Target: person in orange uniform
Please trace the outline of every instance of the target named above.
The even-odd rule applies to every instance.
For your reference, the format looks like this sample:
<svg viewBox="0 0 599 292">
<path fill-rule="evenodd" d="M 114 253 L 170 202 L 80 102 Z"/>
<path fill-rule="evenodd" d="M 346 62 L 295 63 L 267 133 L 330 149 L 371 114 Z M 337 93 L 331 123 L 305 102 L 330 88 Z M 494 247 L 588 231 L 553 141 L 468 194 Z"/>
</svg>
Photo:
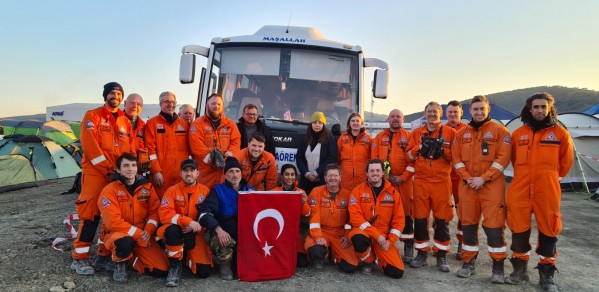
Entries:
<svg viewBox="0 0 599 292">
<path fill-rule="evenodd" d="M 337 141 L 338 151 L 338 161 L 341 167 L 341 175 L 343 179 L 341 182 L 341 187 L 349 192 L 357 185 L 366 181 L 366 175 L 362 170 L 366 168 L 366 165 L 370 159 L 371 153 L 372 137 L 364 130 L 362 118 L 359 113 L 354 113 L 349 115 L 347 123 L 347 130 L 343 132 Z"/>
<path fill-rule="evenodd" d="M 414 163 L 415 172 L 414 177 L 414 206 L 415 228 L 415 248 L 419 251 L 416 257 L 410 264 L 411 268 L 419 268 L 426 265 L 427 253 L 430 249 L 429 243 L 428 220 L 432 209 L 434 219 L 434 242 L 433 251 L 437 259 L 437 269 L 443 272 L 450 272 L 446 259 L 446 255 L 449 251 L 450 239 L 448 224 L 453 218 L 453 209 L 451 205 L 451 144 L 455 137 L 456 131 L 450 127 L 442 125 L 440 119 L 442 115 L 442 107 L 435 101 L 428 103 L 425 109 L 426 125 L 416 129 L 412 133 L 407 151 L 408 156 Z"/>
<path fill-rule="evenodd" d="M 132 132 L 134 136 L 134 149 L 136 149 L 135 155 L 136 154 L 138 158 L 138 169 L 141 175 L 146 175 L 149 170 L 149 158 L 147 149 L 144 143 L 144 133 L 145 121 L 139 117 L 143 109 L 143 98 L 138 93 L 133 93 L 128 95 L 124 102 L 124 111 L 127 118 L 130 122 L 132 127 Z"/>
<path fill-rule="evenodd" d="M 368 162 L 366 171 L 369 180 L 355 187 L 350 196 L 350 218 L 352 227 L 350 237 L 357 253 L 363 263 L 362 272 L 370 275 L 372 271 L 372 263 L 376 258 L 379 266 L 386 276 L 394 278 L 402 278 L 404 271 L 404 265 L 395 244 L 401 237 L 401 231 L 404 227 L 405 219 L 400 195 L 396 188 L 384 177 L 384 165 L 381 160 L 373 159 Z"/>
<path fill-rule="evenodd" d="M 113 173 L 117 159 L 121 154 L 134 151 L 134 145 L 131 126 L 124 113 L 119 108 L 124 92 L 122 86 L 116 82 L 111 82 L 104 85 L 103 95 L 105 103 L 103 106 L 87 112 L 82 120 L 80 138 L 83 151 L 82 166 L 82 188 L 80 194 L 75 203 L 80 222 L 78 229 L 78 236 L 73 244 L 74 248 L 72 252 L 73 261 L 70 267 L 79 275 L 89 275 L 94 273 L 94 268 L 90 263 L 90 249 L 100 221 L 100 212 L 97 206 L 98 197 L 103 188 L 109 183 L 109 176 Z M 93 264 L 97 268 L 103 268 L 112 269 L 112 265 L 109 257 L 110 253 L 99 241 L 98 256 Z"/>
<path fill-rule="evenodd" d="M 278 177 L 276 161 L 274 155 L 265 150 L 265 146 L 266 138 L 261 132 L 254 132 L 251 137 L 248 147 L 240 150 L 234 155 L 241 164 L 242 166 L 242 177 L 247 181 L 249 185 L 259 191 L 269 190 L 276 187 Z"/>
<path fill-rule="evenodd" d="M 213 94 L 207 99 L 206 106 L 206 114 L 194 121 L 190 127 L 190 143 L 193 156 L 198 163 L 199 171 L 203 175 L 199 177 L 198 182 L 211 188 L 223 181 L 223 175 L 224 159 L 227 157 L 232 157 L 234 153 L 240 150 L 241 138 L 240 133 L 234 121 L 224 116 L 223 115 L 223 98 L 218 94 Z"/>
<path fill-rule="evenodd" d="M 508 209 L 507 222 L 512 234 L 512 243 L 511 248 L 513 257 L 511 261 L 515 271 L 506 279 L 506 283 L 517 284 L 527 277 L 526 273 L 531 247 L 529 241 L 532 223 L 531 218 L 531 212 L 535 216 L 539 235 L 536 252 L 540 257 L 538 268 L 540 276 L 540 284 L 545 291 L 557 291 L 553 278 L 555 268 L 555 260 L 558 254 L 556 249 L 557 235 L 561 232 L 562 224 L 560 209 L 561 192 L 559 180 L 567 175 L 573 163 L 574 153 L 572 140 L 567 130 L 558 124 L 557 117 L 557 111 L 554 105 L 554 99 L 549 93 L 539 93 L 528 98 L 520 116 L 524 125 L 514 131 L 512 135 L 512 162 L 514 170 L 514 177 L 507 191 L 507 203 Z"/>
<path fill-rule="evenodd" d="M 182 119 L 190 126 L 194 119 L 195 121 L 195 111 L 192 105 L 188 104 L 184 104 L 180 106 L 178 116 Z"/>
<path fill-rule="evenodd" d="M 304 246 L 305 239 L 309 232 L 309 224 L 310 206 L 306 202 L 308 197 L 305 191 L 298 187 L 298 172 L 296 167 L 291 164 L 284 164 L 281 168 L 281 177 L 282 185 L 272 189 L 272 191 L 296 191 L 302 193 L 302 207 L 300 221 L 300 235 L 298 236 L 297 255 L 297 260 L 296 267 L 308 267 L 308 261 L 307 252 Z"/>
<path fill-rule="evenodd" d="M 97 206 L 100 210 L 106 233 L 104 237 L 106 248 L 112 252 L 112 259 L 115 263 L 112 279 L 117 282 L 127 282 L 127 277 L 126 269 L 127 263 L 139 273 L 159 277 L 165 277 L 169 268 L 168 261 L 165 254 L 155 241 L 154 235 L 158 225 L 158 210 L 160 202 L 150 182 L 144 177 L 137 175 L 137 163 L 134 154 L 126 153 L 119 157 L 116 163 L 118 175 L 116 180 L 106 186 L 103 190 L 97 202 Z"/>
<path fill-rule="evenodd" d="M 150 161 L 150 170 L 152 182 L 160 199 L 166 190 L 171 186 L 176 184 L 181 181 L 178 167 L 182 161 L 190 158 L 190 151 L 188 137 L 188 124 L 177 115 L 175 111 L 176 107 L 176 97 L 172 92 L 166 91 L 160 94 L 159 99 L 161 111 L 158 115 L 148 120 L 145 130 L 145 143 L 148 150 Z"/>
<path fill-rule="evenodd" d="M 447 121 L 446 125 L 451 127 L 458 132 L 462 128 L 467 125 L 461 121 L 463 113 L 462 104 L 458 100 L 453 100 L 447 103 L 446 115 Z M 452 168 L 450 178 L 451 176 L 452 190 L 451 188 L 455 207 L 458 208 L 460 198 L 459 193 L 459 185 L 462 180 L 455 170 L 456 169 Z M 462 224 L 458 213 L 458 222 L 456 226 L 457 230 L 456 237 L 458 241 L 458 247 L 456 253 L 456 260 L 462 260 L 462 247 L 463 237 Z"/>
<path fill-rule="evenodd" d="M 164 240 L 169 261 L 171 266 L 167 277 L 166 286 L 171 287 L 177 287 L 181 279 L 182 267 L 182 261 L 186 252 L 187 265 L 195 276 L 206 279 L 210 274 L 211 268 L 213 264 L 210 249 L 204 237 L 206 229 L 202 229 L 198 221 L 198 214 L 196 204 L 201 204 L 205 199 L 210 191 L 207 187 L 198 183 L 197 179 L 199 174 L 195 160 L 188 159 L 183 161 L 180 166 L 180 174 L 182 181 L 169 188 L 165 193 L 162 199 L 159 213 L 161 225 L 157 233 L 160 238 Z"/>
<path fill-rule="evenodd" d="M 325 167 L 324 175 L 325 185 L 316 187 L 312 191 L 309 196 L 307 201 L 310 208 L 310 231 L 308 236 L 305 241 L 305 247 L 311 258 L 313 265 L 316 269 L 323 269 L 324 261 L 330 249 L 332 253 L 332 258 L 342 272 L 347 273 L 354 273 L 357 269 L 358 263 L 358 259 L 354 250 L 347 236 L 350 229 L 348 208 L 349 200 L 349 192 L 339 186 L 341 178 L 339 165 L 335 163 L 331 163 Z"/>
<path fill-rule="evenodd" d="M 463 266 L 457 273 L 458 277 L 467 278 L 474 274 L 475 268 L 475 261 L 478 255 L 479 245 L 478 232 L 482 214 L 483 218 L 482 224 L 487 240 L 489 254 L 493 261 L 491 283 L 504 283 L 504 261 L 507 255 L 507 247 L 504 236 L 506 212 L 505 193 L 505 178 L 502 171 L 509 165 L 511 157 L 511 148 L 510 133 L 504 126 L 491 121 L 489 114 L 490 108 L 488 100 L 485 96 L 474 96 L 470 102 L 470 111 L 472 118 L 469 124 L 458 132 L 452 148 L 452 162 L 456 171 L 462 180 L 459 186 L 460 190 L 461 202 L 458 206 L 458 217 L 461 218 L 464 237 L 462 250 L 463 254 Z"/>
<path fill-rule="evenodd" d="M 404 117 L 403 113 L 398 109 L 393 109 L 389 114 L 388 118 L 389 128 L 382 131 L 375 137 L 372 146 L 372 159 L 378 159 L 384 162 L 386 175 L 388 180 L 400 194 L 405 218 L 405 224 L 404 228 L 401 232 L 400 240 L 404 242 L 404 254 L 402 257 L 403 263 L 409 263 L 413 260 L 414 238 L 413 203 L 413 183 L 412 178 L 414 171 L 413 163 L 407 158 L 405 152 L 408 146 L 410 136 L 410 132 L 402 128 Z"/>
</svg>

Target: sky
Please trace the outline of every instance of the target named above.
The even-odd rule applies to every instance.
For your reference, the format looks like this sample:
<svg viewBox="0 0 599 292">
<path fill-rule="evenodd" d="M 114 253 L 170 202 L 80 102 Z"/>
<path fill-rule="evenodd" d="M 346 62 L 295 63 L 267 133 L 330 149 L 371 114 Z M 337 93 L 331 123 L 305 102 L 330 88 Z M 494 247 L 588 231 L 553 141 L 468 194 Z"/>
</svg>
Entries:
<svg viewBox="0 0 599 292">
<path fill-rule="evenodd" d="M 464 100 L 473 96 L 530 87 L 558 85 L 599 90 L 599 21 L 597 17 L 599 1 L 516 0 L 496 1 L 459 0 L 449 1 L 354 1 L 314 1 L 310 0 L 294 1 L 153 1 L 80 1 L 0 0 L 0 90 L 3 94 L 0 117 L 45 113 L 45 107 L 71 103 L 102 103 L 102 85 L 113 80 L 122 84 L 126 95 L 135 91 L 142 95 L 146 103 L 158 103 L 158 93 L 169 90 L 177 94 L 178 103 L 196 103 L 198 85 L 181 85 L 178 79 L 179 61 L 182 46 L 193 44 L 208 46 L 212 38 L 254 34 L 262 25 L 285 25 L 315 27 L 328 39 L 361 46 L 365 56 L 382 59 L 390 65 L 389 99 L 374 101 L 374 112 L 386 113 L 392 108 L 399 108 L 406 114 L 421 111 L 429 101 L 447 102 L 453 99 Z M 373 73 L 371 68 L 364 73 L 368 90 Z"/>
</svg>

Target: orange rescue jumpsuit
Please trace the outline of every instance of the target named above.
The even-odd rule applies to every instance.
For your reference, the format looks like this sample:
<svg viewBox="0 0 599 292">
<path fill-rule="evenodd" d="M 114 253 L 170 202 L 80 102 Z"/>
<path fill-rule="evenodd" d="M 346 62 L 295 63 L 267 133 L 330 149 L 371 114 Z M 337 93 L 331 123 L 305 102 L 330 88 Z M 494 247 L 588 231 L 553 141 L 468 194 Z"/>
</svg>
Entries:
<svg viewBox="0 0 599 292">
<path fill-rule="evenodd" d="M 101 107 L 86 112 L 81 124 L 80 138 L 83 152 L 82 165 L 82 178 L 81 182 L 82 188 L 79 196 L 75 203 L 80 222 L 78 230 L 78 236 L 73 245 L 72 258 L 77 259 L 84 259 L 89 258 L 89 253 L 100 219 L 100 211 L 97 205 L 98 198 L 102 190 L 109 182 L 109 176 L 114 171 L 117 159 L 121 154 L 134 151 L 134 146 L 131 125 L 121 109 L 116 112 L 116 117 L 102 105 Z M 109 251 L 105 249 L 100 237 L 98 255 L 103 256 L 109 255 Z"/>
<path fill-rule="evenodd" d="M 343 132 L 337 141 L 338 151 L 338 161 L 341 167 L 341 187 L 350 192 L 357 185 L 366 181 L 366 169 L 368 161 L 371 159 L 371 152 L 372 138 L 369 134 L 365 132 L 365 128 L 362 128 L 358 136 L 354 138 L 349 131 Z"/>
<path fill-rule="evenodd" d="M 415 249 L 425 252 L 430 250 L 429 241 L 428 222 L 431 210 L 432 209 L 435 222 L 434 242 L 433 251 L 436 252 L 440 251 L 449 252 L 450 242 L 450 237 L 448 228 L 448 224 L 453 218 L 453 210 L 451 200 L 451 181 L 450 177 L 451 169 L 451 144 L 455 137 L 455 130 L 450 127 L 439 124 L 433 132 L 429 133 L 426 125 L 416 129 L 412 132 L 407 152 L 408 156 L 414 163 L 415 172 L 414 177 L 414 206 L 415 228 Z M 432 160 L 423 156 L 419 156 L 420 146 L 424 137 L 437 138 L 441 136 L 444 138 L 442 155 L 437 159 Z"/>
<path fill-rule="evenodd" d="M 573 144 L 570 135 L 566 129 L 559 125 L 555 125 L 534 132 L 530 126 L 524 125 L 512 133 L 512 162 L 514 170 L 514 177 L 507 191 L 507 203 L 508 209 L 507 222 L 512 232 L 512 245 L 513 257 L 528 261 L 531 247 L 529 241 L 531 229 L 531 214 L 535 214 L 539 235 L 536 253 L 540 255 L 540 264 L 555 264 L 555 259 L 558 254 L 556 249 L 557 235 L 562 231 L 562 221 L 560 209 L 561 191 L 559 179 L 566 176 L 572 166 L 574 158 Z"/>
<path fill-rule="evenodd" d="M 300 235 L 298 236 L 297 253 L 308 254 L 304 246 L 305 239 L 309 231 L 309 218 L 311 209 L 309 205 L 306 201 L 302 206 L 300 221 Z M 272 189 L 272 191 L 296 191 L 304 193 L 306 192 L 302 189 L 297 186 L 299 182 L 295 181 L 293 189 L 287 190 L 284 189 L 283 186 L 279 186 Z"/>
<path fill-rule="evenodd" d="M 139 182 L 133 193 L 129 192 L 125 184 L 119 180 L 111 183 L 104 188 L 97 202 L 97 206 L 101 210 L 101 214 L 104 225 L 106 248 L 112 251 L 112 261 L 127 261 L 138 273 L 147 274 L 156 273 L 155 269 L 164 273 L 169 270 L 168 260 L 165 254 L 153 238 L 158 225 L 158 210 L 160 202 L 152 186 L 145 178 L 139 176 L 135 179 Z M 141 237 L 143 230 L 150 235 L 149 240 L 143 241 Z"/>
<path fill-rule="evenodd" d="M 459 184 L 463 181 L 452 166 L 451 175 L 452 193 L 456 209 L 459 204 L 460 198 Z M 456 238 L 457 238 L 459 244 L 461 245 L 463 241 L 462 223 L 458 213 L 458 222 L 456 226 L 457 228 Z M 452 126 L 448 124 L 445 125 L 452 127 L 457 133 L 460 129 L 465 128 L 466 124 L 461 122 L 456 125 L 457 126 Z"/>
<path fill-rule="evenodd" d="M 404 228 L 405 220 L 404 210 L 399 192 L 396 189 L 389 181 L 385 179 L 382 191 L 376 197 L 370 182 L 365 182 L 355 187 L 350 196 L 349 210 L 352 228 L 350 235 L 353 243 L 357 240 L 356 236 L 362 235 L 369 239 L 370 245 L 361 251 L 357 250 L 359 256 L 362 262 L 371 263 L 375 260 L 375 255 L 378 260 L 378 265 L 387 274 L 389 264 L 396 269 L 403 271 L 404 265 L 398 250 L 395 246 L 396 241 L 400 239 L 401 235 L 401 230 Z M 376 241 L 381 234 L 390 242 L 390 248 L 384 252 Z M 374 255 L 371 253 L 374 248 Z"/>
<path fill-rule="evenodd" d="M 158 211 L 160 219 L 161 225 L 157 233 L 158 237 L 164 240 L 168 257 L 180 260 L 183 260 L 183 252 L 185 247 L 187 263 L 186 264 L 195 276 L 200 269 L 209 270 L 213 263 L 210 249 L 204 237 L 206 231 L 205 227 L 195 234 L 192 246 L 184 246 L 184 236 L 180 228 L 186 227 L 193 221 L 198 221 L 198 213 L 196 205 L 202 203 L 210 191 L 207 187 L 198 183 L 192 186 L 188 186 L 183 182 L 179 182 L 166 191 L 161 201 L 160 207 Z M 170 232 L 176 233 L 180 232 L 181 238 L 171 238 Z M 174 225 L 179 228 L 173 229 Z"/>
<path fill-rule="evenodd" d="M 505 190 L 505 179 L 503 171 L 510 163 L 511 153 L 510 133 L 504 126 L 488 120 L 477 129 L 470 125 L 458 131 L 452 149 L 452 162 L 456 171 L 463 180 L 459 183 L 461 202 L 458 206 L 458 217 L 461 218 L 464 235 L 462 246 L 463 263 L 469 263 L 478 255 L 479 247 L 478 232 L 481 214 L 484 218 L 482 224 L 487 237 L 488 251 L 491 258 L 495 261 L 500 261 L 506 259 L 507 251 L 504 235 L 506 213 Z M 481 177 L 486 181 L 481 190 L 472 190 L 464 181 L 473 177 Z"/>
<path fill-rule="evenodd" d="M 236 152 L 240 150 L 241 136 L 236 124 L 229 118 L 222 116 L 219 127 L 214 129 L 208 117 L 205 115 L 193 121 L 190 127 L 189 134 L 189 141 L 194 158 L 198 164 L 198 169 L 201 175 L 198 178 L 198 182 L 210 188 L 222 182 L 224 178 L 222 169 L 211 168 L 211 164 L 204 161 L 205 157 L 215 148 L 221 149 L 224 159 L 228 156 L 227 152 L 231 152 L 231 156 Z"/>
<path fill-rule="evenodd" d="M 242 167 L 242 178 L 246 180 L 248 184 L 258 191 L 262 191 L 269 190 L 276 187 L 278 176 L 277 167 L 275 157 L 271 153 L 264 151 L 263 153 L 255 163 L 252 163 L 248 148 L 244 148 L 237 152 L 234 155 L 240 163 Z"/>
<path fill-rule="evenodd" d="M 414 171 L 413 162 L 406 156 L 406 152 L 410 138 L 410 132 L 400 127 L 397 133 L 394 133 L 392 139 L 390 129 L 385 129 L 376 136 L 372 145 L 372 159 L 378 159 L 384 162 L 389 162 L 390 168 L 390 175 L 395 176 L 401 176 L 403 183 L 398 186 L 394 186 L 400 194 L 405 218 L 405 226 L 401 233 L 400 241 L 414 240 L 413 201 L 413 177 Z"/>
<path fill-rule="evenodd" d="M 135 128 L 132 129 L 134 137 L 133 147 L 136 151 L 133 153 L 136 155 L 138 162 L 138 173 L 143 174 L 143 172 L 149 170 L 149 163 L 150 163 L 147 149 L 144 142 L 144 135 L 145 123 L 142 119 L 138 117 L 137 122 Z"/>
<path fill-rule="evenodd" d="M 308 198 L 307 202 L 310 207 L 310 233 L 305 241 L 305 249 L 310 251 L 310 248 L 316 245 L 316 240 L 320 238 L 324 238 L 326 242 L 327 251 L 330 246 L 332 252 L 332 256 L 335 263 L 339 264 L 343 261 L 350 265 L 357 267 L 358 260 L 353 247 L 342 248 L 341 237 L 346 237 L 350 229 L 348 208 L 349 202 L 349 192 L 341 188 L 333 200 L 325 184 L 313 189 Z"/>
<path fill-rule="evenodd" d="M 188 137 L 188 124 L 182 119 L 177 117 L 172 125 L 160 114 L 148 120 L 145 130 L 145 144 L 148 149 L 149 158 L 151 163 L 150 168 L 152 177 L 151 180 L 153 183 L 153 177 L 156 173 L 161 172 L 163 176 L 163 183 L 162 187 L 155 186 L 157 194 L 161 198 L 164 193 L 169 187 L 174 185 L 181 181 L 180 172 L 180 165 L 182 161 L 190 158 L 190 151 Z"/>
</svg>

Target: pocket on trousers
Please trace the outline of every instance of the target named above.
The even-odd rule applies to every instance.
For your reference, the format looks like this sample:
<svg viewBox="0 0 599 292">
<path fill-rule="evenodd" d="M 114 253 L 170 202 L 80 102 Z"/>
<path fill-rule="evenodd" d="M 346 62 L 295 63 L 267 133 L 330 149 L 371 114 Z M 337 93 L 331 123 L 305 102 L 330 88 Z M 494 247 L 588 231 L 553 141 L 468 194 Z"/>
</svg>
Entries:
<svg viewBox="0 0 599 292">
<path fill-rule="evenodd" d="M 553 220 L 552 224 L 551 225 L 553 234 L 555 235 L 559 234 L 562 230 L 562 217 L 561 212 L 556 212 L 558 213 L 554 213 Z"/>
</svg>

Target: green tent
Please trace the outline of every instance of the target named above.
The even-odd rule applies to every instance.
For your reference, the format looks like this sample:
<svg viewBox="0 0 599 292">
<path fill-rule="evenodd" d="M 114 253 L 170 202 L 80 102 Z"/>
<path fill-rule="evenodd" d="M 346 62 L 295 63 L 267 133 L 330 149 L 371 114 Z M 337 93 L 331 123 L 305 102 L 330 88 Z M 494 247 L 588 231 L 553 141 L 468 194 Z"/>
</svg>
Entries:
<svg viewBox="0 0 599 292">
<path fill-rule="evenodd" d="M 6 155 L 17 154 L 22 155 L 31 161 L 36 170 L 40 173 L 47 179 L 54 179 L 74 176 L 81 170 L 77 163 L 69 153 L 63 148 L 48 138 L 37 136 L 12 135 L 10 136 L 5 136 L 3 140 L 0 140 L 0 156 Z"/>
<path fill-rule="evenodd" d="M 21 155 L 8 155 L 4 156 L 0 156 L 0 192 L 4 192 L 22 188 L 35 186 L 46 180 L 43 175 L 37 172 L 36 170 L 27 158 Z"/>
<path fill-rule="evenodd" d="M 24 135 L 31 135 L 44 136 L 53 140 L 61 145 L 67 145 L 77 140 L 77 136 L 73 132 L 71 126 L 67 123 L 63 121 L 55 120 L 44 122 L 33 120 L 20 121 L 14 120 L 1 120 L 0 123 L 4 128 L 4 136 L 19 134 Z"/>
</svg>

